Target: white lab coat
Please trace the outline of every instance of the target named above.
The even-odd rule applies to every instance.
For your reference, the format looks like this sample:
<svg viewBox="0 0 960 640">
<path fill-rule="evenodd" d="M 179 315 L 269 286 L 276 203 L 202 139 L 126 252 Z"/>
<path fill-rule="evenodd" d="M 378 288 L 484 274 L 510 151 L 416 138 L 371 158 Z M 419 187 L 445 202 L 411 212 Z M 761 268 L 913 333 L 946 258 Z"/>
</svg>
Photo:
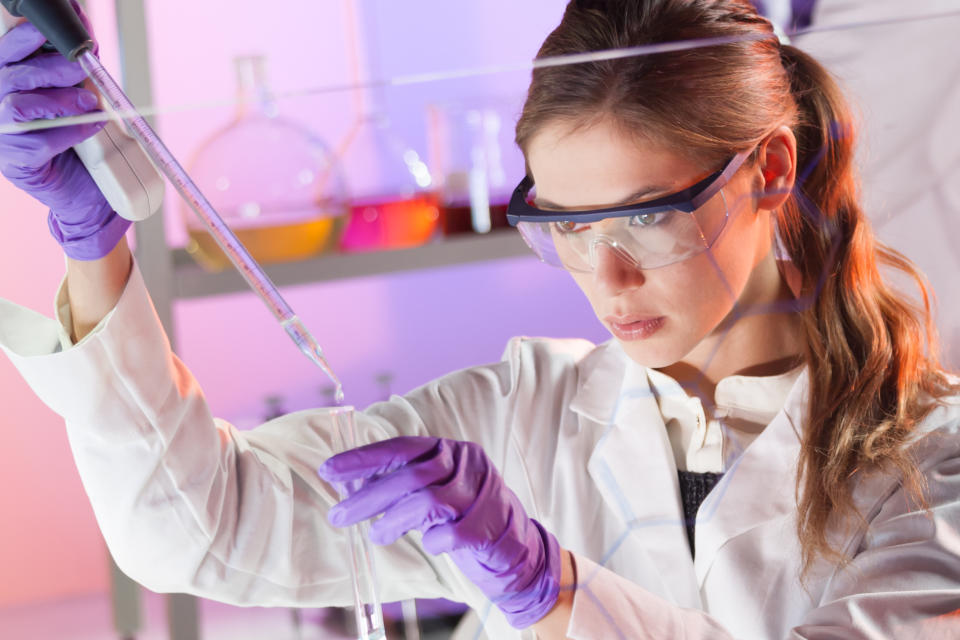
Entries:
<svg viewBox="0 0 960 640">
<path fill-rule="evenodd" d="M 576 554 L 580 579 L 568 635 L 573 638 L 718 639 L 960 637 L 960 398 L 933 412 L 922 428 L 929 436 L 914 446 L 914 455 L 929 484 L 930 515 L 911 509 L 893 477 L 879 474 L 859 482 L 855 499 L 866 519 L 833 540 L 856 557 L 847 571 L 817 563 L 805 589 L 798 584 L 799 548 L 795 533 L 795 471 L 807 384 L 804 371 L 791 391 L 784 408 L 727 472 L 700 508 L 693 562 L 682 523 L 674 458 L 645 369 L 630 362 L 616 343 L 523 339 L 511 340 L 502 362 L 455 373 L 357 415 L 362 442 L 404 434 L 429 434 L 480 442 L 530 513 Z M 344 605 L 350 602 L 343 538 L 324 518 L 335 497 L 314 471 L 331 453 L 330 426 L 319 411 L 299 411 L 244 433 L 210 415 L 197 382 L 170 351 L 136 268 L 119 304 L 101 325 L 78 345 L 57 354 L 59 323 L 0 300 L 0 344 L 37 394 L 64 418 L 77 466 L 110 549 L 122 569 L 151 589 L 182 591 L 237 604 L 300 606 Z M 466 602 L 486 620 L 488 637 L 496 640 L 531 636 L 514 630 L 447 558 L 424 553 L 415 535 L 378 551 L 377 563 L 384 601 L 413 597 L 444 597 Z"/>
</svg>

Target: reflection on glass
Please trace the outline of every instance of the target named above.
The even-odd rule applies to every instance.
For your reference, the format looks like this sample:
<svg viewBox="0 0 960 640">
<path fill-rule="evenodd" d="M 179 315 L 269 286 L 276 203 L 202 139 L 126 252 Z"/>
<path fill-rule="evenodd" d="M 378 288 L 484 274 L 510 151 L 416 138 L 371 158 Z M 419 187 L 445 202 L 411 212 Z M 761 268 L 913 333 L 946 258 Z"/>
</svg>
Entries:
<svg viewBox="0 0 960 640">
<path fill-rule="evenodd" d="M 485 233 L 493 229 L 508 226 L 505 209 L 513 187 L 509 183 L 507 165 L 516 153 L 512 137 L 512 121 L 507 115 L 509 107 L 493 102 L 433 104 L 428 111 L 428 129 L 430 138 L 431 164 L 439 181 L 441 225 L 445 236 L 468 232 Z M 522 171 L 522 165 L 509 168 L 513 171 Z"/>
<path fill-rule="evenodd" d="M 431 175 L 425 163 L 414 149 L 405 146 L 391 129 L 387 118 L 377 115 L 369 115 L 361 118 L 347 137 L 343 159 L 352 171 L 362 171 L 363 175 L 351 175 L 351 182 L 366 183 L 352 203 L 349 223 L 340 244 L 344 251 L 357 251 L 406 248 L 424 244 L 432 238 L 438 225 L 439 213 Z"/>
</svg>

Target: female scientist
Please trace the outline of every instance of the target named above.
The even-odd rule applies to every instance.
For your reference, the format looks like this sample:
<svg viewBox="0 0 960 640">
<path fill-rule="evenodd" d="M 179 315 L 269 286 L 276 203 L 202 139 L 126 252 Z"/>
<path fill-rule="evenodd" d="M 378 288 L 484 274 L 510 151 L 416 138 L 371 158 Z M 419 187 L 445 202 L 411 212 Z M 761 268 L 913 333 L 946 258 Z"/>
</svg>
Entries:
<svg viewBox="0 0 960 640">
<path fill-rule="evenodd" d="M 510 215 L 541 260 L 567 268 L 614 339 L 597 347 L 582 341 L 514 339 L 500 363 L 456 372 L 357 415 L 363 447 L 334 456 L 327 412 L 305 410 L 244 433 L 211 417 L 198 384 L 170 350 L 123 237 L 124 229 L 69 148 L 96 130 L 86 125 L 1 137 L 2 173 L 50 207 L 50 228 L 68 255 L 67 278 L 58 298 L 56 323 L 6 302 L 0 314 L 2 346 L 39 396 L 65 418 L 71 447 L 102 531 L 121 569 L 155 591 L 183 591 L 237 604 L 284 606 L 344 605 L 350 602 L 343 525 L 371 518 L 384 600 L 439 596 L 466 602 L 484 616 L 488 637 L 655 638 L 914 638 L 960 634 L 960 386 L 940 367 L 924 282 L 908 260 L 877 243 L 858 204 L 853 128 L 840 91 L 818 62 L 773 37 L 770 25 L 743 0 L 573 0 L 539 57 L 674 41 L 715 39 L 711 47 L 535 70 L 516 134 L 530 169 L 511 202 Z M 78 67 L 54 55 L 25 60 L 43 41 L 31 26 L 20 26 L 0 40 L 0 120 L 7 122 L 80 114 L 95 108 Z M 923 305 L 914 305 L 885 282 L 879 267 L 893 268 L 919 284 Z M 338 505 L 332 483 L 362 479 L 364 487 Z"/>
</svg>

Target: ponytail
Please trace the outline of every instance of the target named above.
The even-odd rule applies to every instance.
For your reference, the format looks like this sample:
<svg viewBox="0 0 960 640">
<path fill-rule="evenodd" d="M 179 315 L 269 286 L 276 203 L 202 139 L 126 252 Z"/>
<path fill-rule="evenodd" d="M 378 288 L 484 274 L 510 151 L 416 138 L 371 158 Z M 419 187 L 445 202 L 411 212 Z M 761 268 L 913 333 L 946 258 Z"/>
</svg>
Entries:
<svg viewBox="0 0 960 640">
<path fill-rule="evenodd" d="M 832 76 L 812 57 L 792 46 L 781 46 L 781 56 L 798 109 L 794 130 L 798 143 L 798 177 L 794 195 L 778 214 L 778 231 L 785 250 L 802 275 L 802 315 L 809 370 L 809 415 L 804 432 L 797 479 L 798 535 L 802 543 L 804 574 L 817 554 L 845 563 L 846 559 L 828 545 L 827 528 L 836 520 L 851 525 L 848 515 L 855 515 L 851 478 L 878 468 L 898 474 L 909 496 L 917 505 L 925 505 L 923 478 L 905 449 L 917 425 L 936 404 L 931 401 L 958 389 L 948 381 L 940 365 L 928 282 L 906 257 L 877 241 L 859 203 L 854 161 L 855 131 L 846 101 Z M 916 285 L 921 303 L 913 302 L 886 284 L 880 272 L 880 265 L 899 271 Z"/>
</svg>

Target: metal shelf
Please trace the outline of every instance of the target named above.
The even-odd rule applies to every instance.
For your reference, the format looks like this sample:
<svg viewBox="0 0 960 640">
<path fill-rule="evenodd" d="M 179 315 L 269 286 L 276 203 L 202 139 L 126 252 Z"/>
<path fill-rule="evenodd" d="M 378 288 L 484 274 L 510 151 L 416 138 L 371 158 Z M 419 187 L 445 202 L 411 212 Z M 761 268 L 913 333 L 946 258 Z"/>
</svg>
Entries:
<svg viewBox="0 0 960 640">
<path fill-rule="evenodd" d="M 264 266 L 265 271 L 277 286 L 301 285 L 350 278 L 446 266 L 528 255 L 533 256 L 518 232 L 512 229 L 504 229 L 481 235 L 475 234 L 443 238 L 416 248 L 325 255 L 307 260 Z M 184 249 L 173 251 L 174 272 L 173 298 L 185 299 L 221 295 L 250 290 L 241 275 L 232 268 L 219 272 L 209 272 L 200 267 Z"/>
</svg>

